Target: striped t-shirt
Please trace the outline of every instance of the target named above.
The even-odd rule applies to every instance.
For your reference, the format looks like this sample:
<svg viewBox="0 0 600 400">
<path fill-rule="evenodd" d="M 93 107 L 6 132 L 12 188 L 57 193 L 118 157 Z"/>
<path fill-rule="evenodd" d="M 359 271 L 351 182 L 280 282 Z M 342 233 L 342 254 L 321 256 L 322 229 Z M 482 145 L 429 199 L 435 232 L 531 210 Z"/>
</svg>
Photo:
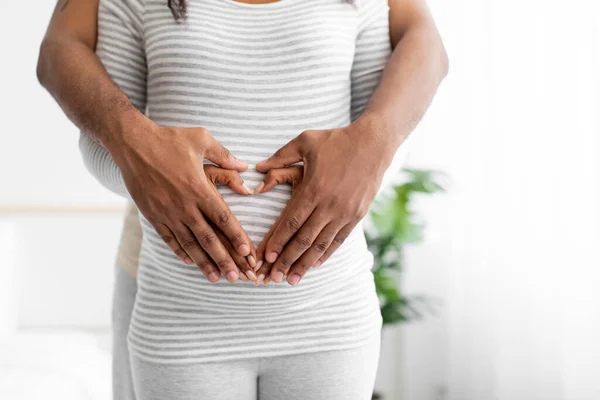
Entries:
<svg viewBox="0 0 600 400">
<path fill-rule="evenodd" d="M 249 4 L 228 0 L 188 0 L 187 19 L 177 24 L 164 0 L 100 0 L 97 53 L 113 80 L 139 109 L 161 126 L 204 127 L 236 156 L 250 163 L 250 169 L 241 176 L 253 188 L 264 178 L 252 167 L 305 130 L 336 128 L 346 126 L 361 113 L 376 86 L 390 53 L 387 0 L 285 0 L 264 4 Z M 208 282 L 197 267 L 185 265 L 172 252 L 142 215 L 143 238 L 138 275 L 138 291 L 128 339 L 132 353 L 148 362 L 179 363 L 215 361 L 351 348 L 362 344 L 380 331 L 381 318 L 371 270 L 373 258 L 366 246 L 362 225 L 357 226 L 342 246 L 320 268 L 310 270 L 296 287 L 285 283 L 256 286 L 251 282 Z M 291 186 L 282 184 L 265 194 L 241 196 L 224 186 L 219 191 L 254 243 L 259 244 L 290 198 Z M 79 144 L 88 169 L 107 188 L 129 198 L 120 172 L 107 151 L 83 133 Z"/>
</svg>

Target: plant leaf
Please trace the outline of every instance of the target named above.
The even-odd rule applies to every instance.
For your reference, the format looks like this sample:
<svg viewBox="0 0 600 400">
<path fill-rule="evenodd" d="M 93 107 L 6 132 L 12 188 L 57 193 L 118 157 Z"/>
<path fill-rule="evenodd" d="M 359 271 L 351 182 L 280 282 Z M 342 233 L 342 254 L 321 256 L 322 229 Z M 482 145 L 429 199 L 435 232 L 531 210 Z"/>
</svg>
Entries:
<svg viewBox="0 0 600 400">
<path fill-rule="evenodd" d="M 424 236 L 424 225 L 418 221 L 410 206 L 416 193 L 424 193 L 428 194 L 445 191 L 442 185 L 437 182 L 438 178 L 444 175 L 436 171 L 413 169 L 403 169 L 406 177 L 404 183 L 396 185 L 389 191 L 378 197 L 371 208 L 369 216 L 372 227 L 365 234 L 368 247 L 374 258 L 373 274 L 384 324 L 388 324 L 408 321 L 420 317 L 430 309 L 427 299 L 417 296 L 409 298 L 402 296 L 399 284 L 399 274 L 402 269 L 402 256 L 404 246 L 409 243 L 416 243 L 422 241 Z"/>
<path fill-rule="evenodd" d="M 383 302 L 386 303 L 397 301 L 400 297 L 399 291 L 397 287 L 397 283 L 396 280 L 386 274 L 384 269 L 380 269 L 374 273 L 375 284 L 376 286 L 377 294 L 383 298 Z"/>
</svg>

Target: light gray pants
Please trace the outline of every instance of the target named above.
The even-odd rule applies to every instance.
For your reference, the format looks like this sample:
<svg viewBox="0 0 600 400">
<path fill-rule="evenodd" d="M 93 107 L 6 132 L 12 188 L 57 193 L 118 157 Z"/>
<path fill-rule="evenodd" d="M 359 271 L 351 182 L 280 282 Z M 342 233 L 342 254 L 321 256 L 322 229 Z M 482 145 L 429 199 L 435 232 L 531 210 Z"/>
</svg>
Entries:
<svg viewBox="0 0 600 400">
<path fill-rule="evenodd" d="M 136 281 L 121 267 L 117 265 L 113 305 L 113 400 L 367 400 L 371 399 L 380 351 L 380 335 L 375 335 L 369 343 L 355 349 L 311 353 L 289 356 L 273 357 L 218 363 L 208 363 L 188 365 L 160 365 L 145 362 L 129 355 L 127 344 L 127 336 L 137 289 Z"/>
<path fill-rule="evenodd" d="M 112 322 L 113 344 L 113 369 L 112 373 L 113 383 L 113 400 L 136 400 L 131 373 L 129 353 L 127 343 L 127 338 L 132 312 L 137 291 L 137 284 L 135 279 L 118 264 L 115 273 L 115 281 L 113 297 Z"/>
<path fill-rule="evenodd" d="M 309 353 L 289 356 L 258 358 L 237 361 L 208 363 L 187 365 L 162 365 L 149 363 L 132 356 L 131 360 L 135 390 L 138 400 L 371 400 L 380 351 L 380 335 L 376 334 L 369 343 L 357 348 L 345 350 Z"/>
</svg>

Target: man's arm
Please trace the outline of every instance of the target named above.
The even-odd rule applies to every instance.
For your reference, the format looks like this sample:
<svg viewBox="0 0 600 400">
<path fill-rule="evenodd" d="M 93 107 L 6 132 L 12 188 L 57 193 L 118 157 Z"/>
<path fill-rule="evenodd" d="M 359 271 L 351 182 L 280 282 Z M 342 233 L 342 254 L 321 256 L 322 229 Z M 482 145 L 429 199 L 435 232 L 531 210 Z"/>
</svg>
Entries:
<svg viewBox="0 0 600 400">
<path fill-rule="evenodd" d="M 271 267 L 270 278 L 278 283 L 286 274 L 289 284 L 296 284 L 312 266 L 318 266 L 329 258 L 366 214 L 379 188 L 383 176 L 398 148 L 424 115 L 439 85 L 448 72 L 448 59 L 441 39 L 428 8 L 424 0 L 389 0 L 389 37 L 394 50 L 385 67 L 379 83 L 360 116 L 348 127 L 322 131 L 306 131 L 283 147 L 270 158 L 256 165 L 258 171 L 265 172 L 304 162 L 304 172 L 301 183 L 297 185 L 289 203 L 259 248 L 259 260 L 265 260 L 258 274 L 267 272 Z M 359 35 L 357 46 L 358 53 L 362 36 L 376 35 L 384 25 L 373 16 L 387 11 L 386 0 L 364 0 L 373 24 L 368 26 Z M 368 68 L 356 77 L 353 70 L 353 86 L 371 72 Z M 363 108 L 364 103 L 353 106 L 353 115 Z M 369 46 L 362 46 L 363 51 L 370 52 Z"/>
<path fill-rule="evenodd" d="M 95 53 L 97 34 L 97 20 L 99 0 L 60 0 L 57 4 L 41 45 L 37 68 L 37 75 L 40 82 L 56 100 L 70 120 L 78 127 L 107 148 L 111 139 L 115 139 L 120 133 L 126 131 L 127 122 L 142 118 L 127 97 L 112 81 Z"/>
<path fill-rule="evenodd" d="M 92 173 L 106 186 L 119 194 L 131 196 L 141 212 L 178 256 L 187 263 L 196 262 L 210 281 L 218 281 L 221 271 L 231 282 L 239 278 L 238 266 L 252 275 L 251 268 L 254 264 L 255 250 L 248 236 L 205 174 L 202 159 L 207 158 L 224 168 L 241 171 L 248 167 L 245 163 L 236 159 L 203 128 L 174 128 L 158 126 L 143 114 L 146 104 L 146 63 L 141 34 L 142 30 L 143 0 L 59 0 L 41 46 L 37 72 L 40 82 L 54 97 L 71 120 L 84 132 L 84 148 L 89 151 L 84 157 L 95 157 Z M 220 238 L 224 233 L 237 252 L 246 260 L 243 265 L 236 264 Z M 208 219 L 221 231 L 217 233 L 210 225 Z M 99 50 L 100 60 L 94 52 L 97 43 Z M 200 205 L 198 199 L 209 199 Z M 96 141 L 90 143 L 89 136 Z"/>
<path fill-rule="evenodd" d="M 448 73 L 449 63 L 445 48 L 430 11 L 425 0 L 388 0 L 390 7 L 390 38 L 393 49 L 393 53 L 384 70 L 380 83 L 368 102 L 362 118 L 371 120 L 381 128 L 371 131 L 383 142 L 381 148 L 385 150 L 385 166 L 389 165 L 395 152 L 421 119 L 431 103 L 439 85 Z"/>
</svg>

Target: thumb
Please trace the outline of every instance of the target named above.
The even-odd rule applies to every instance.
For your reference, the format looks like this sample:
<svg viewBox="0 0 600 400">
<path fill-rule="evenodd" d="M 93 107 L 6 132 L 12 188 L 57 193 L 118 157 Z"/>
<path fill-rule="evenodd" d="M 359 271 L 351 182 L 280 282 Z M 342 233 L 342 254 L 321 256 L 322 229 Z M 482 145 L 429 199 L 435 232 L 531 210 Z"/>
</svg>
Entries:
<svg viewBox="0 0 600 400">
<path fill-rule="evenodd" d="M 247 195 L 252 193 L 252 190 L 246 185 L 241 177 L 237 171 L 220 168 L 216 166 L 212 165 L 204 165 L 204 171 L 207 178 L 215 185 L 219 184 L 226 185 L 236 192 L 243 195 Z"/>
<path fill-rule="evenodd" d="M 238 159 L 226 148 L 222 145 L 208 132 L 206 132 L 206 146 L 204 150 L 204 157 L 223 168 L 241 172 L 246 170 L 248 168 L 248 164 L 244 161 Z"/>
<path fill-rule="evenodd" d="M 293 166 L 290 167 L 271 169 L 267 174 L 263 181 L 257 186 L 254 192 L 255 194 L 269 191 L 278 184 L 288 183 L 292 184 L 293 189 L 302 181 L 304 168 L 301 166 Z"/>
<path fill-rule="evenodd" d="M 281 168 L 303 161 L 303 134 L 300 134 L 278 150 L 269 158 L 256 164 L 256 169 L 260 172 L 267 172 L 274 168 Z"/>
</svg>

